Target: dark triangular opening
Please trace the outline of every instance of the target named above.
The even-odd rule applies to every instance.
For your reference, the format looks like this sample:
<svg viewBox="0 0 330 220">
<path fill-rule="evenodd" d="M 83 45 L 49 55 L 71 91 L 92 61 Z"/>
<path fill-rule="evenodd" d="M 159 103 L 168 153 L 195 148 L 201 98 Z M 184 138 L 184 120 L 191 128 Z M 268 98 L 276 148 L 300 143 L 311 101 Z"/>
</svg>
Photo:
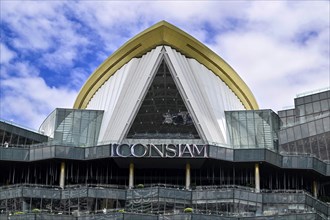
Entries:
<svg viewBox="0 0 330 220">
<path fill-rule="evenodd" d="M 160 65 L 144 99 L 127 135 L 127 139 L 200 139 L 200 137 L 185 104 L 173 79 L 165 60 L 164 58 Z"/>
</svg>

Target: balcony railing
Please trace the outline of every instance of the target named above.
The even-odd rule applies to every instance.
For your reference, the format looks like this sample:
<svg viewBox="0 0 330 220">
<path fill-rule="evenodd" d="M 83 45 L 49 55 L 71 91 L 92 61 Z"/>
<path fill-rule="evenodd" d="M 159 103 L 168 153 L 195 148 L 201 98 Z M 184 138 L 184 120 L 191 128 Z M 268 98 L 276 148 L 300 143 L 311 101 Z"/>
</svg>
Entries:
<svg viewBox="0 0 330 220">
<path fill-rule="evenodd" d="M 280 204 L 285 204 L 289 207 L 305 207 L 304 210 L 297 210 L 300 212 L 307 213 L 314 209 L 319 214 L 323 216 L 330 216 L 330 205 L 322 202 L 318 200 L 305 191 L 301 190 L 263 190 L 259 193 L 254 192 L 253 188 L 239 186 L 235 185 L 213 186 L 197 186 L 196 189 L 189 190 L 185 190 L 183 186 L 158 184 L 146 185 L 142 188 L 127 189 L 126 186 L 116 185 L 69 185 L 62 189 L 56 186 L 39 185 L 29 184 L 20 184 L 0 187 L 0 200 L 27 198 L 55 200 L 73 200 L 79 198 L 110 199 L 126 201 L 126 205 L 133 201 L 139 201 L 139 203 L 154 202 L 158 203 L 164 200 L 168 202 L 173 201 L 181 207 L 186 206 L 195 208 L 194 213 L 215 213 L 220 214 L 219 210 L 213 210 L 212 207 L 215 204 L 228 204 L 232 203 L 243 204 L 247 204 L 258 207 L 267 206 L 275 207 Z M 199 208 L 203 203 L 210 208 L 204 210 Z M 227 215 L 233 215 L 236 213 L 227 213 Z"/>
</svg>

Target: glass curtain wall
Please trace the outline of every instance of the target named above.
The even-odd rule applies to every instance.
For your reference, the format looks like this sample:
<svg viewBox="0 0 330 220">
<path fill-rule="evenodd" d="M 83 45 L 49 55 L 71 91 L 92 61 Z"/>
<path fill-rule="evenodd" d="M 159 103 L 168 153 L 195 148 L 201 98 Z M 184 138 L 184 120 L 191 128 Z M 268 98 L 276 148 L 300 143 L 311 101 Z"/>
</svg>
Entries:
<svg viewBox="0 0 330 220">
<path fill-rule="evenodd" d="M 136 116 L 127 135 L 127 139 L 201 139 L 194 124 L 190 114 L 174 81 L 171 73 L 164 59 L 161 63 Z"/>
<path fill-rule="evenodd" d="M 280 122 L 278 117 L 273 111 L 269 110 L 253 110 L 249 111 L 227 111 L 225 112 L 229 138 L 230 144 L 233 148 L 266 148 L 277 151 L 278 147 L 278 136 L 277 136 L 280 125 Z"/>
<path fill-rule="evenodd" d="M 70 146 L 79 146 L 84 147 L 97 145 L 98 137 L 101 124 L 103 116 L 103 111 L 95 110 L 89 110 L 67 109 L 56 109 L 45 121 L 39 129 L 44 131 L 48 135 L 53 138 L 54 143 L 59 144 Z"/>
<path fill-rule="evenodd" d="M 21 128 L 15 125 L 2 121 L 0 121 L 0 145 L 5 147 L 14 146 L 29 145 L 48 141 L 48 137 L 39 133 L 28 130 L 24 128 Z"/>
</svg>

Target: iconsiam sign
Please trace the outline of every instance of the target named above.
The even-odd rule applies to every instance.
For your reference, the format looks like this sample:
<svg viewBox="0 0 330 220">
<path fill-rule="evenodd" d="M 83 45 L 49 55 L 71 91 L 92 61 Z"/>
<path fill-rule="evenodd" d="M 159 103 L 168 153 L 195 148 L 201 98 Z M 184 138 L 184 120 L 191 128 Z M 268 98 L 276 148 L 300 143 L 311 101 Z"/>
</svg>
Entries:
<svg viewBox="0 0 330 220">
<path fill-rule="evenodd" d="M 171 158 L 208 158 L 208 150 L 207 145 L 185 144 L 137 144 L 110 144 L 111 150 L 111 157 L 131 157 L 142 158 L 142 157 L 146 158 L 150 157 Z"/>
</svg>

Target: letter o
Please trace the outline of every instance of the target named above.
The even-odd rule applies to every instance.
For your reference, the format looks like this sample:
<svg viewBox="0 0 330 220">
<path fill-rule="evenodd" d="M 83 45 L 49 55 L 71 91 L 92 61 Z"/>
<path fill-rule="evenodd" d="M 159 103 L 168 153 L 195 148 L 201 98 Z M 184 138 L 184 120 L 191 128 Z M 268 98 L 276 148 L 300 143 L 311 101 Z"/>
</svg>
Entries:
<svg viewBox="0 0 330 220">
<path fill-rule="evenodd" d="M 131 148 L 131 154 L 135 157 L 143 157 L 147 154 L 148 150 L 148 147 L 146 145 L 140 144 L 134 144 Z M 136 147 L 138 146 L 142 146 L 144 151 L 141 155 L 137 155 L 135 151 L 135 147 Z"/>
</svg>

